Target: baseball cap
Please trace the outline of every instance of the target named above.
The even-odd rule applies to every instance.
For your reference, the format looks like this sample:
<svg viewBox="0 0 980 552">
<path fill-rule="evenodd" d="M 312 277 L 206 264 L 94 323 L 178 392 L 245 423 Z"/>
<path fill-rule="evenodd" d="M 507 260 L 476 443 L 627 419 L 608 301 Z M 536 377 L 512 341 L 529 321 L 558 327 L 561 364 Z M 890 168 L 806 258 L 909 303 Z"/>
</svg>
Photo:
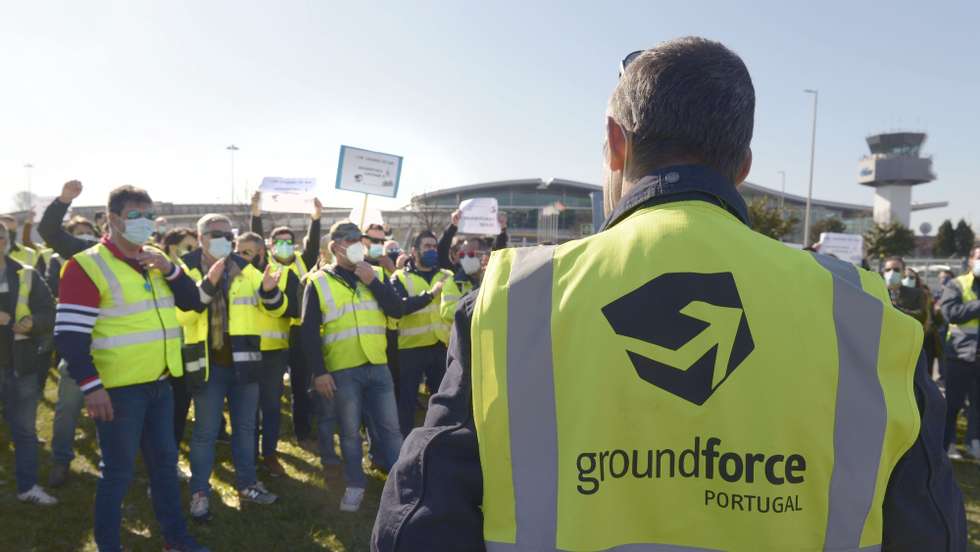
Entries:
<svg viewBox="0 0 980 552">
<path fill-rule="evenodd" d="M 351 241 L 360 239 L 362 237 L 362 233 L 357 225 L 349 221 L 340 221 L 331 226 L 330 231 L 330 239 L 336 241 Z"/>
</svg>

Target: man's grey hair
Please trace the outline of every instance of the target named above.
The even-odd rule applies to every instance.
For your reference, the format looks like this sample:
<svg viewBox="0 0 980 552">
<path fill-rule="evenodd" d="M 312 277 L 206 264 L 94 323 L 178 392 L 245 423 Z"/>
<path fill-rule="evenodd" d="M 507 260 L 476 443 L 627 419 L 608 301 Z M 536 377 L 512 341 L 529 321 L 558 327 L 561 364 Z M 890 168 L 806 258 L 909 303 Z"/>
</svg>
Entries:
<svg viewBox="0 0 980 552">
<path fill-rule="evenodd" d="M 609 102 L 609 115 L 624 128 L 630 145 L 625 176 L 627 181 L 641 178 L 654 169 L 679 160 L 702 164 L 714 169 L 734 182 L 748 154 L 753 131 L 755 99 L 754 89 L 749 72 L 740 57 L 720 43 L 697 37 L 684 37 L 659 44 L 635 58 L 626 68 Z"/>
<path fill-rule="evenodd" d="M 225 215 L 214 213 L 209 213 L 201 217 L 197 222 L 198 237 L 201 238 L 206 231 L 209 225 L 215 222 L 226 222 L 231 226 L 231 220 Z"/>
</svg>

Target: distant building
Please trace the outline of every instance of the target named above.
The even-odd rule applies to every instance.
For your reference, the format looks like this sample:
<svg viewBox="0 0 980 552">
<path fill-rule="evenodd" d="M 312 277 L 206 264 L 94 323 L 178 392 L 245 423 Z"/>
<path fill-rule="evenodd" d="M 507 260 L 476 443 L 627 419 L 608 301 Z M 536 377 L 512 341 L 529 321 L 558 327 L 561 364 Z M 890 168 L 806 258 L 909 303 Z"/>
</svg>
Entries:
<svg viewBox="0 0 980 552">
<path fill-rule="evenodd" d="M 922 145 L 928 136 L 924 133 L 912 132 L 894 132 L 869 136 L 866 140 L 871 153 L 859 161 L 858 183 L 875 189 L 873 216 L 875 223 L 882 224 L 897 222 L 909 228 L 912 208 L 911 197 L 912 187 L 933 181 L 936 177 L 932 170 L 932 157 L 920 155 Z"/>
<path fill-rule="evenodd" d="M 761 198 L 765 200 L 770 207 L 784 210 L 786 217 L 794 217 L 797 222 L 788 236 L 784 237 L 784 241 L 795 243 L 803 243 L 803 225 L 806 202 L 806 197 L 777 191 L 748 182 L 744 182 L 739 189 L 747 203 Z M 845 233 L 863 234 L 873 226 L 872 211 L 872 206 L 815 199 L 811 200 L 811 222 L 816 223 L 827 218 L 835 218 L 841 221 L 846 227 Z M 819 236 L 813 236 L 813 241 L 817 240 Z"/>
</svg>

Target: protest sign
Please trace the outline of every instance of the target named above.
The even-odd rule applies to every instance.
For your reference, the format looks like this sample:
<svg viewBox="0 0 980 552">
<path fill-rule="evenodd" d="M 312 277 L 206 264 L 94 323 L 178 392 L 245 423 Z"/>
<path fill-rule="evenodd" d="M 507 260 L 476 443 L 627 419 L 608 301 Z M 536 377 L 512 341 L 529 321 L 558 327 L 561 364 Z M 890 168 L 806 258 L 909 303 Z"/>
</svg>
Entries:
<svg viewBox="0 0 980 552">
<path fill-rule="evenodd" d="M 474 198 L 460 202 L 460 208 L 461 214 L 459 232 L 465 234 L 488 235 L 499 235 L 501 230 L 498 219 L 498 206 L 496 198 Z"/>
<path fill-rule="evenodd" d="M 833 255 L 839 259 L 849 262 L 856 265 L 860 265 L 864 255 L 863 248 L 864 244 L 862 235 L 824 232 L 820 234 L 819 253 L 824 254 Z"/>
<path fill-rule="evenodd" d="M 296 178 L 264 177 L 259 187 L 262 199 L 262 209 L 269 212 L 305 213 L 311 211 L 315 194 L 316 178 Z"/>
<path fill-rule="evenodd" d="M 403 157 L 346 146 L 341 146 L 337 172 L 336 187 L 338 189 L 388 197 L 396 197 L 398 188 Z"/>
</svg>

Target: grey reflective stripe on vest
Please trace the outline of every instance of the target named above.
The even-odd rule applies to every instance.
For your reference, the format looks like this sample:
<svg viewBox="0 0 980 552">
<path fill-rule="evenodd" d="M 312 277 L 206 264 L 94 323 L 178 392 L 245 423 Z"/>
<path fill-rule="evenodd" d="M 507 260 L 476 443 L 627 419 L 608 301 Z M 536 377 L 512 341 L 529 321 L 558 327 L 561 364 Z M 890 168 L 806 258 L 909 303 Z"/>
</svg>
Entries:
<svg viewBox="0 0 980 552">
<path fill-rule="evenodd" d="M 321 272 L 317 277 L 317 286 L 320 290 L 323 297 L 324 302 L 326 305 L 329 312 L 337 311 L 335 302 L 332 296 L 332 292 L 326 276 Z M 324 323 L 327 323 L 326 316 L 328 314 L 324 313 Z"/>
<path fill-rule="evenodd" d="M 162 297 L 156 300 L 146 300 L 133 303 L 124 303 L 115 307 L 101 309 L 100 316 L 109 317 L 116 317 L 130 315 L 160 308 L 175 307 L 175 302 L 174 297 L 171 296 L 167 297 Z"/>
<path fill-rule="evenodd" d="M 507 382 L 512 478 L 515 502 L 516 543 L 485 542 L 488 552 L 556 551 L 558 500 L 558 453 L 551 328 L 553 262 L 554 247 L 517 249 L 508 282 L 507 329 Z M 877 360 L 883 309 L 880 301 L 862 290 L 859 275 L 854 267 L 831 258 L 815 255 L 816 260 L 833 274 L 833 306 L 839 355 L 839 369 L 834 428 L 834 463 L 829 491 L 828 516 L 824 550 L 856 552 L 879 552 L 880 544 L 859 548 L 860 538 L 873 500 L 886 423 L 886 407 L 877 374 Z M 609 552 L 709 552 L 713 549 L 654 543 L 632 543 L 603 549 Z"/>
<path fill-rule="evenodd" d="M 430 324 L 428 325 L 404 329 L 399 329 L 399 335 L 402 337 L 409 337 L 426 334 L 430 332 L 433 332 L 444 327 L 438 325 Z"/>
<path fill-rule="evenodd" d="M 873 504 L 876 483 L 887 422 L 887 409 L 877 372 L 878 350 L 882 326 L 883 306 L 878 299 L 863 291 L 858 271 L 853 265 L 822 255 L 814 255 L 815 259 L 835 276 L 833 280 L 833 304 L 839 359 L 834 432 L 834 464 L 830 486 L 825 549 L 852 549 L 858 547 L 865 522 Z"/>
<path fill-rule="evenodd" d="M 259 297 L 252 295 L 254 296 L 235 297 L 231 302 L 236 305 L 258 305 L 259 301 Z"/>
<path fill-rule="evenodd" d="M 107 282 L 113 301 L 115 307 L 122 307 L 125 303 L 122 291 L 121 284 L 109 267 L 105 260 L 99 253 L 100 248 L 92 247 L 84 253 L 91 257 Z"/>
<path fill-rule="evenodd" d="M 263 332 L 260 334 L 262 338 L 273 339 L 279 339 L 288 340 L 289 336 L 288 332 L 281 332 L 270 331 L 266 332 Z"/>
<path fill-rule="evenodd" d="M 326 345 L 339 341 L 360 335 L 384 335 L 386 332 L 386 327 L 382 326 L 364 326 L 352 328 L 331 334 L 324 335 L 322 339 L 323 344 Z"/>
<path fill-rule="evenodd" d="M 366 311 L 379 310 L 378 302 L 369 300 L 356 303 L 352 302 L 346 304 L 339 309 L 333 309 L 328 313 L 324 313 L 322 317 L 322 325 L 336 320 L 349 313 L 355 311 Z"/>
<path fill-rule="evenodd" d="M 160 329 L 93 339 L 91 347 L 94 351 L 147 343 L 160 340 L 172 339 L 181 337 L 181 329 L 178 327 L 174 328 Z"/>
</svg>

